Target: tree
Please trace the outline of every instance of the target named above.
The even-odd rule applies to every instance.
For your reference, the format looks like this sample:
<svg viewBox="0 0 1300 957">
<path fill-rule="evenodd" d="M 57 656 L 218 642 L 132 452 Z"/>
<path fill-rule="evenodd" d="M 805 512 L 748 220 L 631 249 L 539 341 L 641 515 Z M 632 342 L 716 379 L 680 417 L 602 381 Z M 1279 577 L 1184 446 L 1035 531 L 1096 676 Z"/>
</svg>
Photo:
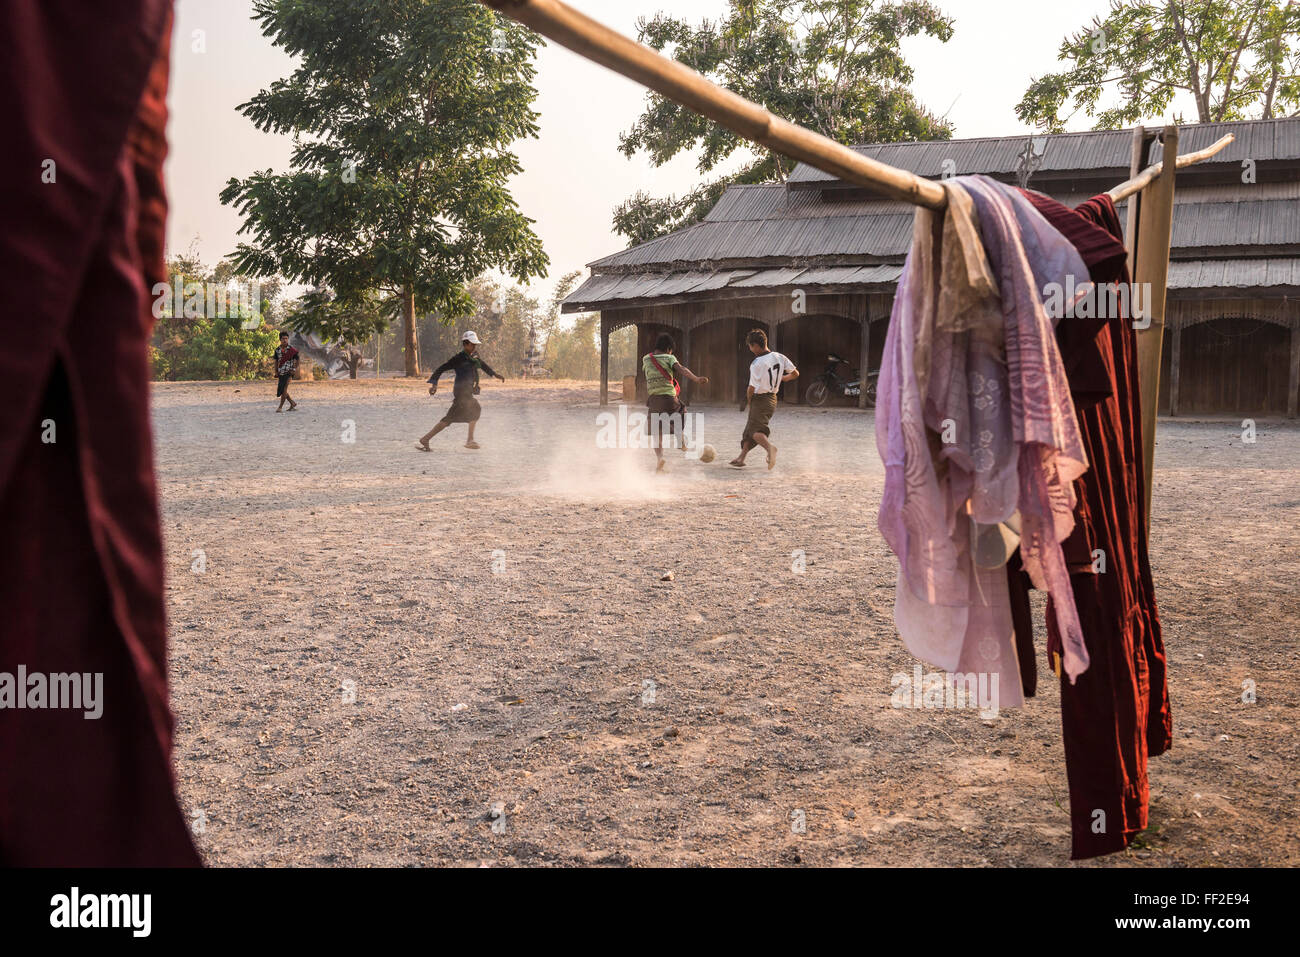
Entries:
<svg viewBox="0 0 1300 957">
<path fill-rule="evenodd" d="M 576 316 L 572 327 L 558 329 L 548 337 L 545 349 L 545 364 L 555 378 L 587 380 L 599 377 L 598 313 L 588 313 Z"/>
<path fill-rule="evenodd" d="M 285 324 L 300 334 L 316 333 L 322 341 L 337 341 L 344 345 L 358 345 L 371 339 L 376 332 L 382 332 L 400 311 L 400 301 L 395 297 L 368 291 L 349 300 L 340 299 L 331 289 L 317 288 L 306 292 L 294 302 L 285 318 Z"/>
<path fill-rule="evenodd" d="M 249 284 L 238 290 L 230 285 L 239 279 L 226 268 L 207 269 L 193 252 L 169 259 L 167 289 L 155 289 L 154 311 L 156 319 L 150 344 L 154 378 L 168 381 L 206 379 L 251 379 L 267 373 L 278 335 L 265 321 L 271 302 L 264 289 L 254 298 Z"/>
<path fill-rule="evenodd" d="M 313 333 L 325 344 L 327 355 L 332 355 L 336 343 L 352 379 L 356 379 L 362 358 L 360 347 L 386 328 L 401 308 L 398 297 L 369 292 L 352 301 L 342 301 L 329 289 L 317 288 L 309 290 L 292 303 L 285 318 L 285 325 L 304 336 Z"/>
<path fill-rule="evenodd" d="M 1109 15 L 1063 40 L 1058 58 L 1071 64 L 1068 69 L 1033 80 L 1016 109 L 1017 117 L 1048 132 L 1062 132 L 1067 122 L 1080 111 L 1095 119 L 1095 129 L 1115 129 L 1165 114 L 1177 94 L 1189 94 L 1200 123 L 1294 115 L 1300 105 L 1300 6 L 1283 0 L 1172 0 L 1165 2 L 1113 0 Z M 1103 106 L 1102 95 L 1111 87 L 1119 99 Z"/>
<path fill-rule="evenodd" d="M 697 27 L 663 14 L 638 22 L 638 39 L 657 50 L 672 48 L 673 57 L 719 84 L 765 107 L 771 112 L 845 144 L 951 138 L 951 126 L 923 109 L 908 88 L 914 74 L 899 52 L 900 39 L 925 34 L 945 42 L 952 36 L 952 21 L 926 0 L 730 0 L 728 13 L 717 22 L 704 21 Z M 787 176 L 793 165 L 788 159 L 745 139 L 684 107 L 651 92 L 646 110 L 620 139 L 620 150 L 628 157 L 643 149 L 657 167 L 685 150 L 700 150 L 697 169 L 707 175 L 739 150 L 750 150 L 753 157 L 738 172 L 712 179 L 683 196 L 657 199 L 639 191 L 614 210 L 614 228 L 635 244 L 700 220 L 729 184 L 773 182 Z"/>
<path fill-rule="evenodd" d="M 361 306 L 369 295 L 397 296 L 403 318 L 406 374 L 417 375 L 416 315 L 433 311 L 450 323 L 473 307 L 465 284 L 488 269 L 498 269 L 522 282 L 544 274 L 548 260 L 528 218 L 520 213 L 506 183 L 521 167 L 508 145 L 523 136 L 537 136 L 533 57 L 536 41 L 529 31 L 468 0 L 256 0 L 253 12 L 265 35 L 300 61 L 294 72 L 238 107 L 262 130 L 294 135 L 290 172 L 277 174 L 269 170 L 229 181 L 220 198 L 245 216 L 241 232 L 252 233 L 253 242 L 239 244 L 234 260 L 241 271 L 261 276 L 278 271 L 290 280 L 331 289 L 340 305 Z"/>
<path fill-rule="evenodd" d="M 582 274 L 580 270 L 573 270 L 561 277 L 553 291 L 549 303 L 549 308 L 547 312 L 539 317 L 537 328 L 540 336 L 547 338 L 560 326 L 562 319 L 562 306 L 564 301 L 580 284 Z"/>
<path fill-rule="evenodd" d="M 546 339 L 544 350 L 544 363 L 555 378 L 589 380 L 599 377 L 600 355 L 598 313 L 583 313 L 575 316 L 572 327 L 564 328 L 560 311 L 563 301 L 576 287 L 581 276 L 581 271 L 572 271 L 560 279 L 551 297 L 548 319 L 545 325 Z"/>
</svg>

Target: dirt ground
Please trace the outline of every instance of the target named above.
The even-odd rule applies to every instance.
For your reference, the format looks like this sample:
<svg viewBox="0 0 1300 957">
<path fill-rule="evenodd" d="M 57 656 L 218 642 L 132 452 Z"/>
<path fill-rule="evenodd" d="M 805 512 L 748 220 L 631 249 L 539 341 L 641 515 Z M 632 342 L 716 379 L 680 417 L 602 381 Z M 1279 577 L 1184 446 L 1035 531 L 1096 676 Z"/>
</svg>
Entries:
<svg viewBox="0 0 1300 957">
<path fill-rule="evenodd" d="M 272 383 L 160 383 L 155 391 L 155 429 L 167 547 L 177 779 L 202 852 L 212 865 L 937 865 L 1100 866 L 1300 865 L 1297 806 L 1300 651 L 1300 427 L 1261 420 L 1255 443 L 1243 443 L 1240 421 L 1161 420 L 1154 497 L 1153 564 L 1170 665 L 1175 749 L 1151 762 L 1151 827 L 1128 852 L 1071 865 L 1058 691 L 1040 658 L 1040 696 L 989 721 L 974 710 L 894 709 L 891 676 L 914 668 L 891 624 L 895 563 L 874 526 L 882 482 L 871 413 L 781 406 L 773 422 L 778 468 L 727 469 L 744 418 L 733 408 L 704 408 L 705 439 L 720 450 L 710 466 L 670 453 L 671 473 L 655 477 L 650 450 L 599 449 L 595 384 L 484 385 L 478 452 L 463 448 L 465 426 L 453 426 L 423 455 L 412 444 L 443 412 L 450 396 L 429 397 L 420 380 L 300 383 L 301 411 L 275 415 Z M 1241 702 L 1245 681 L 1255 682 L 1257 703 Z"/>
</svg>

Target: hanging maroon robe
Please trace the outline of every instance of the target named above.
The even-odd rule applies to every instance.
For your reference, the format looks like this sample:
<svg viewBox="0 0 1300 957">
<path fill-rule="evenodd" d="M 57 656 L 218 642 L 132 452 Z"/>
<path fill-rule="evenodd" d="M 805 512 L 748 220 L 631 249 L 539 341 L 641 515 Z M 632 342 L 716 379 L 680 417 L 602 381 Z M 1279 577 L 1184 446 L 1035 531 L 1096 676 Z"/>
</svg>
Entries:
<svg viewBox="0 0 1300 957">
<path fill-rule="evenodd" d="M 171 0 L 116 0 L 111 5 L 52 0 L 8 0 L 0 6 L 0 33 L 8 42 L 0 66 L 0 126 L 8 135 L 0 159 L 6 201 L 0 205 L 0 296 L 5 347 L 0 352 L 0 519 L 1 672 L 102 674 L 102 717 L 87 719 L 84 709 L 0 709 L 0 865 L 196 865 L 200 862 L 176 799 L 171 766 L 172 720 L 168 705 L 162 545 L 153 469 L 149 412 L 151 285 L 163 280 L 165 123 Z"/>
<path fill-rule="evenodd" d="M 1076 527 L 1066 550 L 1085 557 L 1102 552 L 1105 570 L 1094 572 L 1091 563 L 1072 565 L 1071 581 L 1091 664 L 1074 684 L 1061 679 L 1062 722 L 1070 795 L 1073 859 L 1121 851 L 1148 824 L 1148 757 L 1168 750 L 1172 742 L 1172 720 L 1166 680 L 1166 661 L 1148 556 L 1136 339 L 1126 308 L 1090 318 L 1064 317 L 1058 324 L 1057 339 L 1066 368 L 1090 467 L 1077 481 Z M 1031 202 L 1080 252 L 1096 284 L 1130 283 L 1121 229 L 1113 202 L 1103 193 L 1073 210 L 1041 194 L 1025 191 Z M 1032 650 L 1032 633 L 1022 573 L 1011 571 L 1018 648 Z M 1047 613 L 1049 659 L 1062 648 L 1050 607 Z"/>
</svg>

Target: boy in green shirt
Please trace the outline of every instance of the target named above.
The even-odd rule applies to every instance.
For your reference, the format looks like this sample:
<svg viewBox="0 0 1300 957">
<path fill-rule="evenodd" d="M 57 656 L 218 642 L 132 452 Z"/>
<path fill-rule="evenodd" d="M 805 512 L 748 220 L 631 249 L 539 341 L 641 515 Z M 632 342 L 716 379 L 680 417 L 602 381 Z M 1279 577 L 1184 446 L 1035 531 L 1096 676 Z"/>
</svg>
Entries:
<svg viewBox="0 0 1300 957">
<path fill-rule="evenodd" d="M 664 472 L 666 467 L 663 457 L 663 416 L 668 416 L 669 434 L 682 435 L 683 416 L 686 407 L 680 400 L 680 385 L 676 378 L 679 373 L 691 381 L 701 384 L 708 384 L 709 378 L 695 375 L 679 361 L 673 353 L 675 348 L 673 338 L 665 333 L 657 337 L 655 351 L 643 357 L 643 368 L 647 384 L 647 405 L 652 443 L 657 460 L 656 472 Z M 683 436 L 683 450 L 686 441 Z"/>
</svg>

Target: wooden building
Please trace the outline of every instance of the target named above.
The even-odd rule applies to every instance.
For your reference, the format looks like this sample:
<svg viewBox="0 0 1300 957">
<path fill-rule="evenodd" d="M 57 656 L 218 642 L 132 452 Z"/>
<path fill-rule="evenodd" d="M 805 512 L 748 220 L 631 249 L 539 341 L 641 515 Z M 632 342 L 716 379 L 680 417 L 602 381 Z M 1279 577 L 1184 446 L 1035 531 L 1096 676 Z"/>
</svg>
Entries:
<svg viewBox="0 0 1300 957">
<path fill-rule="evenodd" d="M 801 163 L 784 183 L 730 187 L 702 222 L 590 263 L 591 276 L 564 301 L 563 312 L 601 312 L 602 402 L 607 391 L 609 334 L 635 324 L 639 355 L 649 351 L 661 330 L 674 334 L 683 362 L 712 381 L 706 388 L 687 386 L 689 402 L 734 402 L 744 393 L 750 356 L 742 341 L 749 328 L 765 328 L 773 347 L 790 356 L 804 374 L 782 396 L 796 403 L 832 352 L 872 371 L 879 365 L 894 289 L 910 244 L 913 210 Z M 1296 416 L 1300 399 L 1300 118 L 1182 126 L 1180 150 L 1195 151 L 1232 132 L 1237 140 L 1212 159 L 1178 172 L 1161 388 L 1162 411 L 1172 414 L 1217 413 Z M 1131 130 L 863 146 L 857 151 L 928 178 L 979 173 L 1014 184 L 1027 145 L 1034 142 L 1040 161 L 1028 185 L 1073 206 L 1129 177 Z M 1161 159 L 1157 143 L 1148 160 Z"/>
</svg>

